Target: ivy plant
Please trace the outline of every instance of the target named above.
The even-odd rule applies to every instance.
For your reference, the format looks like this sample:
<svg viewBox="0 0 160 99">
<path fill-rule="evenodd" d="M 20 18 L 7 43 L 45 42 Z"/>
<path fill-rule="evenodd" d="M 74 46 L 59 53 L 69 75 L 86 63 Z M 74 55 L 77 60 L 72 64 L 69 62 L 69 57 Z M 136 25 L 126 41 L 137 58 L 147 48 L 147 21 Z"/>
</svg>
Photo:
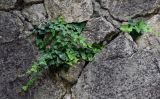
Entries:
<svg viewBox="0 0 160 99">
<path fill-rule="evenodd" d="M 80 34 L 84 28 L 86 23 L 85 22 L 79 23 L 68 23 L 64 21 L 63 17 L 60 16 L 55 20 L 52 22 L 48 22 L 44 24 L 42 24 L 38 26 L 33 30 L 33 34 L 35 35 L 35 43 L 39 50 L 41 55 L 39 59 L 35 62 L 33 64 L 30 69 L 25 73 L 30 76 L 31 79 L 27 82 L 27 84 L 22 87 L 23 91 L 27 91 L 30 86 L 36 81 L 40 74 L 49 69 L 52 68 L 52 70 L 59 70 L 68 68 L 81 61 L 81 60 L 90 61 L 94 58 L 94 55 L 100 51 L 102 47 L 101 45 L 97 44 L 91 44 L 87 42 L 86 43 L 86 39 L 80 35 Z"/>
<path fill-rule="evenodd" d="M 129 19 L 127 23 L 121 25 L 120 29 L 122 32 L 126 32 L 130 34 L 134 41 L 135 40 L 140 36 L 144 34 L 143 33 L 151 32 L 151 30 L 148 25 L 143 21 L 145 20 L 138 20 L 138 21 L 130 19 L 130 21 Z"/>
</svg>

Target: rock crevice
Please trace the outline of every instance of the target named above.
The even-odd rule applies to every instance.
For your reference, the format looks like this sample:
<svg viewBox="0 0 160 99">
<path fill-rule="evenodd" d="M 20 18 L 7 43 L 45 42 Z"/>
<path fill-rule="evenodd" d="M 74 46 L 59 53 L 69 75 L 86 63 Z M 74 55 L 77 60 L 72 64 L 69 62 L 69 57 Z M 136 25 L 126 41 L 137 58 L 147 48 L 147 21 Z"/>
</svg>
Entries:
<svg viewBox="0 0 160 99">
<path fill-rule="evenodd" d="M 159 36 L 160 14 L 160 0 L 6 0 L 0 0 L 0 72 L 0 99 L 159 99 L 160 95 L 160 49 L 160 39 L 154 36 Z M 38 56 L 38 51 L 32 42 L 33 40 L 31 34 L 34 26 L 54 19 L 60 15 L 64 16 L 67 22 L 87 22 L 86 27 L 81 35 L 88 39 L 86 40 L 91 43 L 99 43 L 105 46 L 101 52 L 97 54 L 92 62 L 85 62 L 81 61 L 80 64 L 76 64 L 75 68 L 70 68 L 68 72 L 61 71 L 55 75 L 49 76 L 45 74 L 38 81 L 30 90 L 22 95 L 20 95 L 22 85 L 27 82 L 28 78 L 18 78 L 18 75 L 24 73 L 28 69 Z M 122 22 L 126 22 L 129 17 L 135 19 L 143 18 L 153 29 L 153 33 L 147 33 L 143 35 L 134 42 L 129 35 L 125 33 L 121 33 L 119 28 Z"/>
</svg>

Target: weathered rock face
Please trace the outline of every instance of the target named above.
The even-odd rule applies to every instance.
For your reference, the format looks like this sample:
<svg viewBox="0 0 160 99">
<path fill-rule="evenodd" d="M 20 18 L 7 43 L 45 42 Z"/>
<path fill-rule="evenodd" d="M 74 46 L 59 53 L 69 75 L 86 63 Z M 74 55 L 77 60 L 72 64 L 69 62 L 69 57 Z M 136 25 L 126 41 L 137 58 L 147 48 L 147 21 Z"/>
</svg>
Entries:
<svg viewBox="0 0 160 99">
<path fill-rule="evenodd" d="M 91 0 L 45 0 L 45 6 L 49 15 L 52 18 L 50 19 L 54 19 L 60 15 L 64 16 L 66 21 L 69 22 L 80 22 L 84 21 L 89 20 L 91 15 L 92 15 L 93 11 L 92 4 Z"/>
<path fill-rule="evenodd" d="M 72 84 L 73 84 L 77 81 L 79 76 L 82 71 L 84 66 L 85 66 L 85 61 L 81 61 L 80 63 L 75 65 L 75 66 L 70 67 L 68 71 L 67 72 L 63 70 L 59 73 L 59 76 L 64 80 Z"/>
<path fill-rule="evenodd" d="M 159 39 L 160 41 L 160 39 L 152 33 L 146 33 L 148 34 L 144 34 L 141 38 L 137 39 L 137 41 L 136 41 L 139 48 L 144 49 L 151 49 L 155 48 L 159 49 L 160 47 L 160 46 L 158 46 L 160 43 Z"/>
<path fill-rule="evenodd" d="M 94 61 L 87 65 L 87 66 L 83 72 L 77 83 L 72 89 L 72 95 L 74 99 L 152 99 L 157 99 L 160 97 L 159 92 L 160 94 L 160 85 L 159 87 L 160 79 L 160 73 L 159 68 L 160 64 L 159 59 L 160 59 L 159 54 L 157 51 L 149 50 L 140 50 L 136 52 L 131 51 L 133 55 L 129 56 L 128 56 L 127 55 L 129 51 L 123 50 L 123 53 L 121 49 L 121 48 L 133 50 L 135 49 L 135 45 L 128 40 L 124 41 L 130 43 L 129 44 L 129 46 L 123 46 L 123 43 L 117 43 L 117 41 L 123 41 L 126 39 L 124 36 L 119 36 L 110 44 L 99 54 L 96 57 Z M 115 54 L 126 53 L 121 55 L 123 56 L 127 56 L 127 57 L 123 58 L 121 57 L 117 57 L 120 55 L 115 55 Z M 115 46 L 120 46 L 116 48 L 116 50 L 112 51 L 113 47 L 115 50 Z M 110 55 L 117 56 L 115 57 L 110 58 Z"/>
<path fill-rule="evenodd" d="M 0 11 L 0 44 L 7 42 L 10 42 L 16 39 L 17 37 L 18 39 L 19 34 L 22 33 L 23 29 L 24 29 L 22 21 L 19 19 L 19 17 L 13 14 L 6 12 Z"/>
<path fill-rule="evenodd" d="M 45 0 L 24 0 L 25 3 L 34 3 L 43 2 Z"/>
<path fill-rule="evenodd" d="M 62 99 L 62 96 L 64 96 L 66 91 L 66 89 L 64 87 L 63 83 L 59 81 L 54 80 L 48 77 L 45 77 L 40 83 L 37 87 L 35 91 L 34 98 L 32 99 Z"/>
<path fill-rule="evenodd" d="M 151 27 L 152 31 L 156 36 L 160 36 L 160 27 L 159 29 L 160 23 L 160 15 L 158 14 L 156 15 L 155 15 L 147 21 L 148 25 Z"/>
<path fill-rule="evenodd" d="M 0 0 L 0 9 L 7 9 L 14 8 L 15 5 L 18 0 Z"/>
<path fill-rule="evenodd" d="M 113 16 L 120 19 L 129 19 L 126 17 L 130 17 L 131 15 L 131 17 L 140 15 L 144 15 L 148 13 L 152 13 L 158 9 L 160 5 L 160 1 L 158 0 L 100 0 L 100 2 L 102 6 L 104 9 L 108 9 Z"/>
<path fill-rule="evenodd" d="M 122 35 L 120 35 L 115 39 L 108 45 L 106 46 L 107 48 L 107 52 L 108 56 L 106 56 L 108 59 L 121 58 L 129 57 L 130 56 L 137 51 L 137 47 L 135 43 L 131 40 L 126 37 L 127 36 L 120 34 Z"/>
<path fill-rule="evenodd" d="M 20 75 L 26 71 L 26 69 L 28 69 L 31 64 L 33 59 L 34 59 L 35 55 L 33 47 L 28 41 L 24 40 L 17 40 L 17 41 L 0 45 L 0 79 L 0 99 L 31 99 L 31 95 L 30 94 L 22 95 L 22 96 L 20 95 L 21 89 L 23 84 L 26 83 L 27 78 L 18 78 L 18 75 Z"/>
<path fill-rule="evenodd" d="M 22 11 L 22 13 L 26 19 L 34 25 L 38 25 L 43 22 L 46 22 L 47 21 L 46 17 L 46 15 L 47 17 L 45 9 L 43 4 L 34 4 L 36 5 L 29 6 Z"/>
<path fill-rule="evenodd" d="M 156 46 L 160 44 L 160 37 L 159 39 L 160 35 L 160 28 L 159 30 L 160 22 L 160 15 L 158 14 L 156 15 L 155 15 L 148 20 L 147 23 L 148 25 L 151 29 L 152 33 L 146 33 L 143 35 L 136 41 L 139 47 L 139 48 L 146 49 L 151 49 L 155 48 L 159 49 L 160 47 L 160 46 Z"/>
<path fill-rule="evenodd" d="M 113 37 L 115 35 L 116 35 L 115 29 L 114 28 L 111 23 L 110 23 L 107 21 L 102 17 L 97 17 L 99 18 L 92 18 L 87 22 L 86 27 L 82 34 L 82 36 L 86 37 L 89 42 L 92 43 L 99 43 L 105 39 L 106 39 L 107 36 L 108 40 L 110 40 L 112 36 Z"/>
<path fill-rule="evenodd" d="M 32 24 L 29 22 L 25 20 L 28 20 L 24 18 L 21 11 L 14 10 L 16 11 L 12 11 L 12 13 L 20 18 L 23 23 L 24 28 L 23 32 L 19 35 L 19 38 L 25 38 L 31 35 L 32 33 L 32 31 L 34 28 Z"/>
<path fill-rule="evenodd" d="M 159 19 L 160 19 L 159 11 L 160 7 L 160 0 L 0 0 L 0 99 L 73 99 L 144 99 L 160 99 L 160 49 L 160 39 L 153 34 L 158 34 L 160 31 L 159 27 L 160 23 Z M 61 71 L 53 76 L 44 75 L 30 88 L 28 93 L 20 94 L 22 85 L 26 84 L 29 78 L 17 76 L 24 73 L 38 57 L 38 52 L 35 48 L 34 44 L 31 43 L 34 37 L 30 36 L 35 25 L 38 25 L 48 20 L 52 20 L 61 15 L 63 16 L 67 22 L 81 22 L 86 21 L 87 23 L 86 27 L 81 35 L 85 37 L 91 43 L 100 43 L 106 46 L 99 54 L 97 54 L 94 61 L 88 63 L 83 61 L 75 67 L 70 68 L 68 72 Z M 128 34 L 120 33 L 119 27 L 123 21 L 126 21 L 127 17 L 131 17 L 135 19 L 144 18 L 153 29 L 152 33 L 147 33 L 139 38 L 135 43 Z M 147 19 L 151 17 L 151 19 Z"/>
</svg>

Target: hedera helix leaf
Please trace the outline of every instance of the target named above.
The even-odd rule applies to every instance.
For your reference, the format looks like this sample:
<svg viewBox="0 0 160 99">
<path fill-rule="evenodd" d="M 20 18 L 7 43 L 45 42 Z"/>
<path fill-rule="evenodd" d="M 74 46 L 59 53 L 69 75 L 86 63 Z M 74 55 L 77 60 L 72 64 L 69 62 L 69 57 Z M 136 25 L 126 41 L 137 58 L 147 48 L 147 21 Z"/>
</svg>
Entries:
<svg viewBox="0 0 160 99">
<path fill-rule="evenodd" d="M 130 34 L 133 39 L 134 40 L 135 40 L 144 33 L 151 32 L 151 30 L 147 24 L 146 24 L 144 20 L 138 20 L 140 21 L 131 20 L 131 19 L 127 22 L 129 23 L 122 24 L 120 28 L 120 29 L 122 32 L 126 32 Z"/>
<path fill-rule="evenodd" d="M 39 48 L 40 54 L 41 54 L 39 59 L 32 65 L 31 69 L 29 69 L 27 74 L 31 75 L 31 79 L 32 78 L 22 89 L 25 91 L 26 90 L 36 81 L 37 77 L 34 76 L 36 76 L 40 73 L 43 73 L 45 69 L 46 70 L 50 68 L 52 68 L 56 70 L 59 70 L 69 68 L 69 67 L 74 65 L 80 61 L 83 60 L 87 61 L 91 61 L 94 57 L 95 54 L 101 50 L 102 46 L 97 44 L 91 44 L 87 42 L 85 38 L 80 35 L 80 34 L 85 27 L 86 23 L 87 22 L 77 23 L 66 23 L 63 18 L 61 16 L 57 18 L 54 21 L 42 24 L 34 29 L 33 31 L 36 36 L 35 42 L 37 47 Z"/>
<path fill-rule="evenodd" d="M 120 29 L 122 30 L 120 31 L 127 32 L 131 32 L 133 28 L 134 27 L 132 27 L 127 24 L 122 24 L 124 25 L 121 25 Z"/>
<path fill-rule="evenodd" d="M 22 87 L 23 91 L 27 91 L 28 90 L 28 86 L 27 85 Z"/>
<path fill-rule="evenodd" d="M 67 57 L 65 53 L 61 53 L 63 54 L 59 54 L 59 57 L 64 61 L 65 61 Z"/>
<path fill-rule="evenodd" d="M 85 53 L 81 53 L 81 55 L 82 59 L 87 60 L 87 55 Z"/>
<path fill-rule="evenodd" d="M 37 65 L 37 63 L 34 63 L 31 68 L 32 69 L 30 69 L 25 73 L 28 75 L 32 75 L 30 74 L 34 73 L 38 72 L 39 68 Z"/>
</svg>

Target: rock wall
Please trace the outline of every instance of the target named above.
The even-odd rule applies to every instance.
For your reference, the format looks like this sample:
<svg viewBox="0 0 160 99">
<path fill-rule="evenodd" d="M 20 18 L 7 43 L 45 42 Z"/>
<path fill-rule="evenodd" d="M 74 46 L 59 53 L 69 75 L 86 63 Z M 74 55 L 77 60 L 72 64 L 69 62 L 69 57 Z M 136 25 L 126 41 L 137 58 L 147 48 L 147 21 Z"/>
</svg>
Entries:
<svg viewBox="0 0 160 99">
<path fill-rule="evenodd" d="M 160 0 L 6 0 L 0 0 L 0 72 L 0 99 L 160 99 L 160 38 L 156 37 L 155 34 L 160 32 L 159 26 L 160 22 Z M 27 93 L 21 93 L 21 86 L 29 79 L 26 77 L 18 77 L 28 69 L 38 56 L 38 51 L 34 44 L 31 35 L 33 26 L 51 20 L 62 14 L 67 22 L 80 22 L 87 21 L 87 25 L 85 29 L 82 33 L 82 36 L 86 37 L 89 42 L 93 43 L 95 42 L 104 44 L 105 48 L 98 54 L 92 62 L 88 62 L 82 61 L 74 67 L 70 68 L 67 73 L 63 71 L 56 74 L 45 73 Z M 132 39 L 129 35 L 120 32 L 119 27 L 122 22 L 125 22 L 128 17 L 135 19 L 139 19 L 142 18 L 146 20 L 149 25 L 153 28 L 153 33 L 146 33 L 135 42 Z"/>
</svg>

